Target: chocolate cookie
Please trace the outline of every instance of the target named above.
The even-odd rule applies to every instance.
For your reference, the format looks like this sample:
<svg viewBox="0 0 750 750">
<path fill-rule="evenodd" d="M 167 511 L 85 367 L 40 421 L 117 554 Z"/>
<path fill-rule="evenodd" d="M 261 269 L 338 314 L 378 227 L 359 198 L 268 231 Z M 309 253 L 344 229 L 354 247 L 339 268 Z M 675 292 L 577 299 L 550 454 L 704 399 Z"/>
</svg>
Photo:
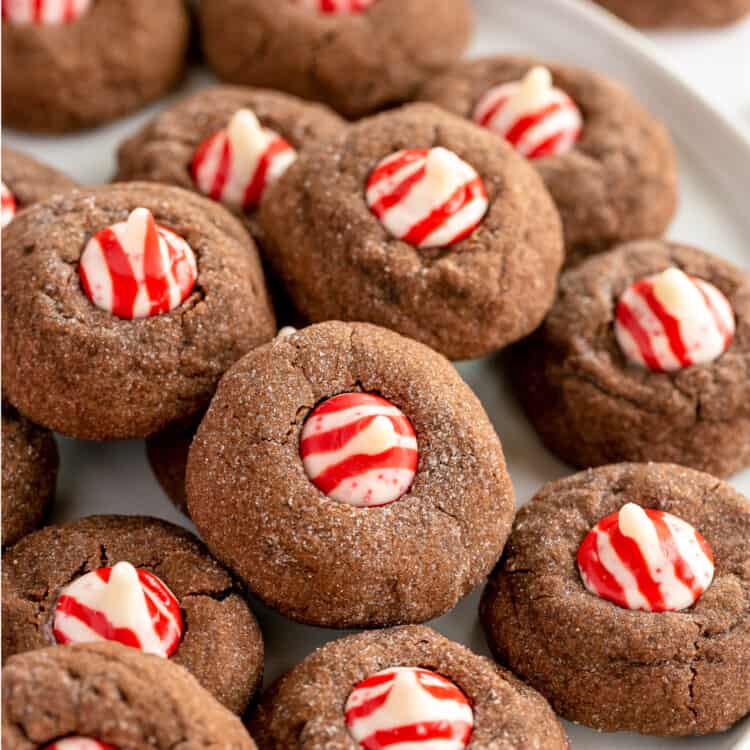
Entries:
<svg viewBox="0 0 750 750">
<path fill-rule="evenodd" d="M 543 693 L 561 716 L 606 731 L 628 730 L 661 735 L 702 734 L 724 730 L 750 712 L 750 554 L 747 543 L 750 532 L 750 503 L 730 486 L 706 474 L 668 464 L 621 464 L 590 470 L 549 484 L 519 513 L 502 562 L 493 575 L 481 601 L 481 617 L 490 644 L 498 659 Z M 613 595 L 626 595 L 632 606 L 619 605 L 598 592 L 607 590 Z"/>
<path fill-rule="evenodd" d="M 187 499 L 185 491 L 185 476 L 189 449 L 198 426 L 203 416 L 202 412 L 198 417 L 173 423 L 164 430 L 146 438 L 146 453 L 151 468 L 157 480 L 168 497 L 177 508 L 184 514 L 188 515 Z"/>
<path fill-rule="evenodd" d="M 570 263 L 589 253 L 605 250 L 618 242 L 662 235 L 671 220 L 676 207 L 677 185 L 674 151 L 667 130 L 620 85 L 584 68 L 546 62 L 535 58 L 504 55 L 461 63 L 425 84 L 420 97 L 482 125 L 511 144 L 539 170 L 561 214 Z"/>
<path fill-rule="evenodd" d="M 724 260 L 689 247 L 654 240 L 628 244 L 589 260 L 561 276 L 559 296 L 542 328 L 512 351 L 512 367 L 517 390 L 530 419 L 549 449 L 570 463 L 583 467 L 618 461 L 666 461 L 688 465 L 722 477 L 750 465 L 750 285 L 750 276 Z"/>
<path fill-rule="evenodd" d="M 383 631 L 364 633 L 343 638 L 319 648 L 268 690 L 250 722 L 250 729 L 263 750 L 322 749 L 336 747 L 385 747 L 389 742 L 437 742 L 447 748 L 493 748 L 499 737 L 507 750 L 536 747 L 548 750 L 566 750 L 569 746 L 564 730 L 543 698 L 511 674 L 425 626 L 406 626 Z"/>
<path fill-rule="evenodd" d="M 49 0 L 17 0 L 4 9 L 2 28 L 2 99 L 4 123 L 24 130 L 55 133 L 95 126 L 129 113 L 160 97 L 181 78 L 185 62 L 189 32 L 188 16 L 182 0 L 95 0 L 78 0 L 74 3 L 55 3 Z"/>
<path fill-rule="evenodd" d="M 4 380 L 9 399 L 25 414 L 43 426 L 80 438 L 107 439 L 146 436 L 200 411 L 206 405 L 222 372 L 246 351 L 275 335 L 275 323 L 254 243 L 237 220 L 214 202 L 177 188 L 145 183 L 129 183 L 79 191 L 47 200 L 22 213 L 3 233 L 3 336 Z"/>
<path fill-rule="evenodd" d="M 750 2 L 746 0 L 660 0 L 656 2 L 649 0 L 596 0 L 600 4 L 633 25 L 644 27 L 655 27 L 678 26 L 686 27 L 705 26 L 718 26 L 732 23 L 742 18 L 750 12 Z"/>
<path fill-rule="evenodd" d="M 6 226 L 14 217 L 17 212 L 25 207 L 38 202 L 54 194 L 66 192 L 77 185 L 74 181 L 59 171 L 40 162 L 24 153 L 2 146 L 2 227 Z"/>
<path fill-rule="evenodd" d="M 2 406 L 2 546 L 9 545 L 40 526 L 54 497 L 58 463 L 58 453 L 52 434 L 48 431 L 35 425 L 21 415 L 4 400 Z"/>
<path fill-rule="evenodd" d="M 113 640 L 164 656 L 188 669 L 207 690 L 236 714 L 244 711 L 260 682 L 263 666 L 263 644 L 260 629 L 238 585 L 190 532 L 158 519 L 133 516 L 93 516 L 34 532 L 6 551 L 3 557 L 3 657 L 51 645 L 94 640 Z M 137 615 L 152 600 L 144 621 Z"/>
<path fill-rule="evenodd" d="M 346 116 L 355 118 L 408 99 L 423 81 L 459 58 L 468 43 L 472 28 L 472 12 L 468 0 L 342 0 L 332 3 L 315 0 L 285 0 L 270 4 L 262 0 L 214 0 L 199 5 L 199 12 L 203 49 L 209 63 L 220 78 L 234 83 L 279 89 L 307 99 L 323 101 Z"/>
<path fill-rule="evenodd" d="M 344 121 L 324 106 L 303 101 L 276 91 L 228 86 L 216 86 L 198 92 L 163 111 L 122 144 L 118 151 L 118 180 L 145 180 L 171 184 L 206 195 L 221 202 L 245 220 L 256 238 L 259 230 L 254 219 L 259 199 L 267 183 L 277 178 L 294 158 L 294 153 L 305 145 L 335 134 L 345 127 Z M 256 117 L 237 121 L 233 119 L 241 110 L 249 110 Z"/>
<path fill-rule="evenodd" d="M 428 104 L 411 105 L 361 121 L 333 139 L 306 150 L 271 188 L 259 211 L 269 259 L 295 305 L 308 320 L 363 320 L 387 327 L 427 344 L 453 359 L 476 357 L 503 346 L 531 332 L 540 322 L 552 302 L 563 251 L 558 214 L 538 175 L 512 149 L 488 132 Z"/>
<path fill-rule="evenodd" d="M 238 718 L 223 707 L 186 671 L 174 663 L 112 643 L 95 643 L 61 648 L 47 648 L 15 656 L 8 661 L 2 672 L 3 688 L 2 737 L 5 750 L 31 750 L 42 747 L 63 750 L 69 741 L 80 739 L 93 740 L 97 748 L 170 750 L 176 747 L 192 750 L 255 750 L 255 745 Z"/>
<path fill-rule="evenodd" d="M 361 627 L 423 621 L 447 611 L 487 574 L 501 553 L 514 511 L 513 492 L 499 440 L 478 400 L 446 360 L 423 345 L 372 325 L 331 322 L 309 327 L 251 352 L 226 373 L 191 446 L 187 471 L 188 512 L 212 551 L 232 568 L 260 598 L 289 617 L 306 623 L 336 627 Z"/>
</svg>

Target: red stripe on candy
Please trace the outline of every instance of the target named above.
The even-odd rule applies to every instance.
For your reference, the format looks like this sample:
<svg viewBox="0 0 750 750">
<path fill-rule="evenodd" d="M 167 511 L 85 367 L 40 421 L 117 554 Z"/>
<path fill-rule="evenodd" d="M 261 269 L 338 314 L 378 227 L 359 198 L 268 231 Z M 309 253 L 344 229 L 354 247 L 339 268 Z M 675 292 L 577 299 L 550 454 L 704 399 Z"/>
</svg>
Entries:
<svg viewBox="0 0 750 750">
<path fill-rule="evenodd" d="M 434 210 L 424 219 L 411 227 L 409 231 L 402 239 L 410 244 L 418 245 L 443 226 L 453 216 L 460 211 L 476 197 L 484 194 L 484 188 L 481 180 L 478 176 L 472 181 L 458 188 L 446 202 Z M 471 233 L 476 226 L 472 225 L 463 229 L 446 244 L 453 244 Z"/>
<path fill-rule="evenodd" d="M 268 147 L 261 157 L 256 168 L 252 178 L 246 189 L 243 202 L 244 208 L 249 209 L 255 207 L 259 204 L 267 182 L 267 176 L 273 161 L 280 154 L 290 149 L 286 141 L 280 138 L 276 138 Z"/>
<path fill-rule="evenodd" d="M 472 730 L 471 726 L 465 722 L 455 721 L 430 721 L 400 726 L 386 730 L 379 730 L 364 739 L 359 740 L 361 747 L 365 750 L 377 750 L 401 743 L 414 742 L 426 742 L 432 740 L 449 740 L 453 739 L 462 742 L 467 742 Z"/>
<path fill-rule="evenodd" d="M 630 334 L 634 340 L 645 362 L 650 369 L 661 373 L 663 369 L 652 347 L 650 337 L 640 324 L 628 305 L 622 299 L 617 304 L 616 316 L 618 321 Z"/>
<path fill-rule="evenodd" d="M 109 228 L 105 228 L 98 233 L 96 237 L 102 249 L 105 259 L 112 286 L 112 312 L 119 317 L 128 318 L 133 318 L 135 300 L 138 293 L 138 284 L 133 274 L 133 270 L 128 256 L 114 232 Z"/>
<path fill-rule="evenodd" d="M 126 646 L 141 649 L 141 642 L 136 633 L 129 628 L 116 627 L 108 619 L 104 613 L 91 608 L 72 597 L 62 594 L 58 599 L 55 609 L 83 623 L 105 640 L 118 642 Z M 70 642 L 68 635 L 55 627 L 52 632 L 59 643 L 65 644 Z"/>
<path fill-rule="evenodd" d="M 634 288 L 642 297 L 661 324 L 669 343 L 670 349 L 683 367 L 689 366 L 692 362 L 687 352 L 681 333 L 679 320 L 669 313 L 655 295 L 651 281 L 644 280 L 635 284 Z"/>
<path fill-rule="evenodd" d="M 517 146 L 529 130 L 537 125 L 547 117 L 559 111 L 563 108 L 561 103 L 555 102 L 548 105 L 539 111 L 520 117 L 507 132 L 505 137 L 512 145 Z"/>
<path fill-rule="evenodd" d="M 316 486 L 325 494 L 329 494 L 343 482 L 369 471 L 391 468 L 404 469 L 415 471 L 418 463 L 418 456 L 417 451 L 407 448 L 395 447 L 378 454 L 359 454 L 348 457 L 342 461 L 328 468 L 314 478 Z"/>
</svg>

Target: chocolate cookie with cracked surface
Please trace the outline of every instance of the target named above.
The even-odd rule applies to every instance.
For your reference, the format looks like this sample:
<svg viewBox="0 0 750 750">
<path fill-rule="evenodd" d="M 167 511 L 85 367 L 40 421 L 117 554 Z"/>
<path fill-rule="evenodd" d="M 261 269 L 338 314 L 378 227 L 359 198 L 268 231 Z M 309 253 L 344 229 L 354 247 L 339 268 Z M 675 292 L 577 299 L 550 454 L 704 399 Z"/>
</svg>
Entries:
<svg viewBox="0 0 750 750">
<path fill-rule="evenodd" d="M 31 750 L 42 747 L 64 748 L 67 740 L 91 739 L 101 748 L 169 750 L 178 746 L 187 750 L 255 750 L 256 746 L 237 717 L 217 702 L 186 670 L 174 663 L 113 643 L 97 643 L 58 648 L 45 648 L 12 657 L 2 670 L 3 693 L 2 744 L 8 750 Z"/>
<path fill-rule="evenodd" d="M 54 498 L 58 464 L 58 452 L 52 435 L 48 430 L 38 427 L 22 416 L 10 404 L 3 400 L 2 407 L 2 546 L 9 545 L 40 526 Z"/>
<path fill-rule="evenodd" d="M 572 465 L 584 467 L 619 461 L 667 461 L 686 465 L 723 477 L 750 465 L 750 383 L 747 374 L 750 363 L 750 276 L 725 260 L 693 248 L 654 240 L 627 244 L 591 259 L 561 276 L 558 298 L 540 330 L 513 350 L 511 364 L 516 387 L 528 415 L 547 447 Z"/>
<path fill-rule="evenodd" d="M 3 331 L 4 383 L 9 399 L 33 421 L 74 437 L 104 439 L 146 436 L 204 409 L 222 373 L 246 351 L 274 336 L 276 327 L 256 247 L 242 225 L 222 207 L 209 200 L 174 187 L 145 183 L 125 183 L 59 195 L 21 213 L 3 232 Z"/>
<path fill-rule="evenodd" d="M 306 102 L 276 91 L 229 86 L 215 86 L 191 95 L 159 114 L 138 132 L 122 143 L 118 151 L 118 181 L 143 180 L 170 184 L 203 194 L 221 202 L 245 221 L 256 239 L 260 233 L 254 216 L 263 190 L 250 191 L 253 181 L 267 183 L 277 178 L 294 158 L 294 153 L 306 145 L 336 134 L 345 127 L 345 122 L 325 106 Z M 235 120 L 237 113 L 247 110 L 255 117 Z"/>
<path fill-rule="evenodd" d="M 319 648 L 269 689 L 248 724 L 260 747 L 266 750 L 384 747 L 391 741 L 428 740 L 439 727 L 441 741 L 452 748 L 491 748 L 501 736 L 503 748 L 516 749 L 538 747 L 548 750 L 566 750 L 569 746 L 564 730 L 543 698 L 512 674 L 425 626 L 408 626 L 345 637 Z M 374 743 L 376 731 L 381 744 Z"/>
<path fill-rule="evenodd" d="M 590 253 L 609 249 L 616 242 L 660 236 L 670 223 L 676 207 L 677 183 L 673 146 L 666 128 L 640 105 L 624 87 L 592 71 L 533 58 L 503 55 L 459 63 L 443 74 L 427 82 L 419 97 L 478 123 L 514 145 L 538 169 L 562 216 L 569 265 Z"/>
<path fill-rule="evenodd" d="M 212 551 L 241 577 L 252 591 L 271 606 L 297 621 L 332 627 L 362 627 L 425 621 L 447 611 L 488 573 L 500 555 L 514 514 L 514 497 L 499 440 L 480 403 L 447 360 L 426 347 L 387 330 L 366 324 L 327 322 L 278 339 L 248 354 L 225 375 L 189 451 L 187 490 L 189 513 Z"/>
<path fill-rule="evenodd" d="M 365 320 L 422 341 L 453 359 L 476 357 L 504 346 L 533 331 L 552 303 L 563 252 L 559 216 L 538 175 L 509 147 L 487 131 L 430 105 L 417 103 L 358 122 L 337 137 L 306 150 L 271 188 L 259 211 L 270 263 L 283 281 L 295 306 L 310 320 Z"/>
<path fill-rule="evenodd" d="M 3 658 L 51 645 L 96 640 L 112 640 L 166 657 L 186 668 L 216 699 L 236 713 L 243 713 L 260 682 L 263 668 L 263 643 L 260 629 L 236 581 L 208 553 L 202 544 L 189 532 L 159 519 L 133 516 L 94 516 L 36 531 L 5 551 L 3 558 Z M 145 622 L 137 616 L 145 601 L 150 606 Z"/>
<path fill-rule="evenodd" d="M 3 186 L 2 205 L 2 226 L 7 225 L 19 210 L 38 202 L 57 193 L 63 193 L 75 187 L 77 183 L 61 172 L 40 162 L 25 153 L 3 146 L 2 151 L 2 182 Z"/>
<path fill-rule="evenodd" d="M 730 24 L 739 20 L 750 13 L 750 2 L 746 0 L 659 0 L 655 2 L 648 0 L 595 0 L 600 4 L 629 23 L 641 27 L 686 27 L 719 26 Z"/>
<path fill-rule="evenodd" d="M 723 731 L 750 712 L 750 558 L 746 541 L 750 532 L 750 502 L 727 484 L 699 471 L 667 464 L 621 464 L 593 469 L 549 484 L 519 512 L 501 564 L 491 578 L 483 596 L 480 613 L 489 643 L 498 659 L 543 693 L 562 717 L 605 731 L 625 730 L 658 735 L 689 735 Z M 639 547 L 650 550 L 646 557 L 626 554 L 640 534 L 620 524 L 620 539 L 600 532 L 609 513 L 620 519 L 625 503 L 672 515 L 658 535 L 679 540 L 669 551 L 687 551 L 688 566 L 682 567 L 671 561 L 645 572 L 625 573 L 622 566 L 654 559 L 650 541 Z M 680 610 L 647 606 L 653 595 L 686 593 L 682 581 L 693 593 L 698 581 L 687 574 L 698 561 L 694 540 L 684 534 L 685 522 L 700 534 L 714 557 L 713 580 L 694 603 Z M 581 549 L 596 524 L 599 528 L 599 564 L 611 570 L 614 589 L 633 597 L 633 610 L 593 592 L 607 577 L 592 577 L 586 585 L 576 566 L 585 564 Z M 662 541 L 656 544 L 657 563 L 665 555 Z"/>
<path fill-rule="evenodd" d="M 213 0 L 198 6 L 203 49 L 209 63 L 219 77 L 231 83 L 279 89 L 304 98 L 322 101 L 348 117 L 356 118 L 408 99 L 422 82 L 459 58 L 468 44 L 472 28 L 471 5 L 465 0 L 372 0 L 325 3 L 314 0 L 285 0 L 272 4 L 259 0 Z"/>
<path fill-rule="evenodd" d="M 181 78 L 185 65 L 189 32 L 187 12 L 181 0 L 163 0 L 157 3 L 146 0 L 84 0 L 68 4 L 64 16 L 56 8 L 22 0 L 8 5 L 3 15 L 2 32 L 2 99 L 4 124 L 28 131 L 58 133 L 96 126 L 129 113 L 162 96 Z"/>
</svg>

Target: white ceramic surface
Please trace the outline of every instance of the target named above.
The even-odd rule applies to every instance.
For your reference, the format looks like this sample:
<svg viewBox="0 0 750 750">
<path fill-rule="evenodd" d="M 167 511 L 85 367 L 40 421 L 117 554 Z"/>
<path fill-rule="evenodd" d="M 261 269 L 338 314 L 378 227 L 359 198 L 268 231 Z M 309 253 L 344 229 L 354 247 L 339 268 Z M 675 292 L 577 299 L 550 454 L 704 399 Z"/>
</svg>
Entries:
<svg viewBox="0 0 750 750">
<path fill-rule="evenodd" d="M 702 246 L 750 270 L 750 215 L 747 211 L 747 191 L 750 175 L 750 140 L 668 70 L 650 42 L 594 6 L 572 0 L 477 0 L 479 27 L 472 54 L 523 51 L 593 67 L 625 83 L 670 127 L 679 148 L 681 199 L 680 211 L 669 233 L 671 238 Z M 149 513 L 190 526 L 172 507 L 149 472 L 141 441 L 101 444 L 60 439 L 62 463 L 54 521 L 96 513 Z M 461 374 L 480 396 L 503 442 L 520 505 L 526 502 L 542 484 L 572 471 L 545 451 L 514 401 L 498 356 L 459 365 Z M 164 106 L 163 102 L 135 116 L 90 133 L 53 138 L 30 137 L 11 132 L 3 133 L 6 144 L 27 150 L 85 183 L 107 182 L 114 172 L 116 144 Z M 651 750 L 657 748 L 696 750 L 750 750 L 750 733 L 747 721 L 730 732 L 709 738 L 675 739 L 646 738 L 630 734 L 603 735 L 581 727 L 566 724 L 575 750 Z M 302 659 L 313 648 L 343 633 L 294 624 L 256 603 L 256 610 L 263 628 L 267 647 L 266 679 L 270 681 Z M 488 653 L 477 618 L 478 589 L 450 613 L 431 624 L 480 653 Z M 207 73 L 195 71 L 170 101 L 213 80 Z M 734 478 L 732 483 L 750 496 L 750 470 Z"/>
</svg>

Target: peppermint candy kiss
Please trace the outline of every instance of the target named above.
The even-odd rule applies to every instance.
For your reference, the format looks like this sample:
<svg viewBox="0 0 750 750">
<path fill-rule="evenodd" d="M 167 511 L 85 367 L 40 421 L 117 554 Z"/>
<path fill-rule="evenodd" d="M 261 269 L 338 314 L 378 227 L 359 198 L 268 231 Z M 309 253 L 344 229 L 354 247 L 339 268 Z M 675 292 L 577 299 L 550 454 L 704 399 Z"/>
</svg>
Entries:
<svg viewBox="0 0 750 750">
<path fill-rule="evenodd" d="M 77 737 L 69 737 L 44 746 L 42 750 L 118 750 L 115 746 L 94 739 L 75 736 Z"/>
<path fill-rule="evenodd" d="M 240 109 L 233 116 L 228 126 L 203 141 L 196 151 L 192 163 L 192 175 L 195 184 L 202 193 L 234 209 L 252 210 L 258 206 L 266 188 L 283 174 L 296 158 L 296 151 L 280 135 L 269 129 L 263 128 L 254 113 L 247 109 Z"/>
<path fill-rule="evenodd" d="M 295 4 L 308 11 L 328 15 L 344 15 L 360 13 L 365 11 L 371 7 L 377 0 L 292 0 Z"/>
<path fill-rule="evenodd" d="M 0 224 L 1 228 L 7 226 L 15 216 L 17 209 L 17 205 L 14 196 L 4 182 L 0 182 L 0 195 L 1 203 Z"/>
<path fill-rule="evenodd" d="M 688 275 L 674 267 L 636 282 L 628 288 L 618 301 L 614 329 L 618 344 L 627 358 L 633 362 L 657 372 L 672 372 L 696 364 L 707 364 L 718 358 L 730 346 L 735 330 L 734 314 L 728 299 L 713 285 Z"/>
<path fill-rule="evenodd" d="M 164 583 L 155 575 L 143 569 L 137 569 L 127 562 L 119 562 L 113 567 L 104 567 L 81 576 L 61 591 L 54 609 L 53 634 L 60 644 L 115 641 L 151 654 L 168 657 L 176 650 L 183 633 L 183 623 L 178 601 Z"/>
<path fill-rule="evenodd" d="M 89 11 L 93 0 L 2 0 L 2 19 L 15 24 L 57 24 L 73 22 Z"/>
<path fill-rule="evenodd" d="M 452 682 L 432 671 L 411 667 L 396 667 L 377 672 L 356 685 L 345 704 L 345 719 L 350 734 L 363 750 L 406 750 L 461 750 L 467 746 L 473 729 L 474 720 L 472 708 L 465 694 Z"/>
<path fill-rule="evenodd" d="M 301 436 L 300 453 L 305 471 L 312 482 L 325 494 L 335 500 L 361 507 L 385 505 L 398 499 L 410 488 L 417 469 L 418 457 L 416 434 L 408 418 L 390 402 L 378 396 L 364 393 L 345 393 L 326 400 L 313 410 L 304 424 Z"/>
<path fill-rule="evenodd" d="M 714 563 L 711 550 L 703 536 L 688 523 L 666 512 L 643 508 L 633 503 L 626 503 L 619 512 L 605 517 L 587 535 L 577 552 L 577 562 L 583 583 L 589 591 L 624 608 L 652 612 L 677 611 L 692 606 L 713 581 Z"/>
<path fill-rule="evenodd" d="M 503 84 L 489 90 L 480 100 L 476 106 L 473 117 L 476 122 L 504 138 L 520 153 L 530 159 L 562 154 L 572 149 L 581 134 L 583 119 L 580 111 L 573 100 L 563 91 L 553 86 L 550 71 L 543 67 L 534 67 L 519 81 Z"/>
<path fill-rule="evenodd" d="M 79 269 L 82 285 L 86 294 L 94 305 L 119 317 L 129 319 L 143 318 L 171 311 L 180 305 L 192 292 L 197 278 L 197 265 L 194 253 L 186 241 L 170 230 L 156 224 L 150 210 L 136 207 L 129 216 L 127 221 L 113 225 L 98 232 L 87 244 L 82 254 Z"/>
<path fill-rule="evenodd" d="M 394 237 L 421 248 L 445 247 L 456 243 L 470 235 L 483 219 L 488 207 L 488 202 L 484 184 L 474 168 L 451 151 L 442 147 L 427 149 L 409 149 L 396 152 L 380 162 L 369 176 L 366 189 L 366 200 L 371 211 Z"/>
</svg>

